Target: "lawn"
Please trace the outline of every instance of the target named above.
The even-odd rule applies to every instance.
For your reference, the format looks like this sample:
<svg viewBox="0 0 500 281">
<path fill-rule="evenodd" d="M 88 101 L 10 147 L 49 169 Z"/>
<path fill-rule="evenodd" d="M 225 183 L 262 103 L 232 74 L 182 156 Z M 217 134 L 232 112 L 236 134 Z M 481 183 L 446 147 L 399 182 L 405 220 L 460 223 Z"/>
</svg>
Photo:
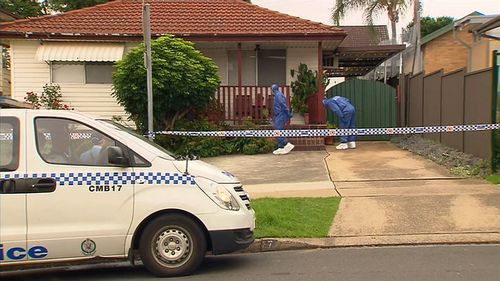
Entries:
<svg viewBox="0 0 500 281">
<path fill-rule="evenodd" d="M 252 206 L 256 213 L 257 224 L 255 234 L 256 238 L 271 237 L 326 237 L 338 208 L 340 201 L 340 197 L 329 197 L 327 198 L 265 198 L 252 200 Z"/>
<path fill-rule="evenodd" d="M 500 174 L 493 174 L 489 176 L 486 179 L 490 182 L 494 184 L 500 184 Z"/>
</svg>

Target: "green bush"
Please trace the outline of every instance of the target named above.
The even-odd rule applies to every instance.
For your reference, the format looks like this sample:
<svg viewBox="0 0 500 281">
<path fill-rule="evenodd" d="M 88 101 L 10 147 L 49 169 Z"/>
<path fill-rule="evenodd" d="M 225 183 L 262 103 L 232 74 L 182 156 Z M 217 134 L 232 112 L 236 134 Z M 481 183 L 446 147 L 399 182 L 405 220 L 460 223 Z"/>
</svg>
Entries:
<svg viewBox="0 0 500 281">
<path fill-rule="evenodd" d="M 173 152 L 179 155 L 184 155 L 189 154 L 204 157 L 211 157 L 221 155 L 244 153 L 249 155 L 254 154 L 269 153 L 274 149 L 275 143 L 271 140 L 263 138 L 238 138 L 206 137 L 172 136 L 161 135 L 156 137 L 155 141 L 160 145 Z M 205 118 L 199 120 L 191 121 L 184 119 L 178 122 L 175 129 L 181 131 L 213 131 L 228 130 L 228 128 L 222 125 L 218 125 L 210 122 Z M 242 129 L 257 129 L 258 126 L 249 121 L 245 121 Z"/>
</svg>

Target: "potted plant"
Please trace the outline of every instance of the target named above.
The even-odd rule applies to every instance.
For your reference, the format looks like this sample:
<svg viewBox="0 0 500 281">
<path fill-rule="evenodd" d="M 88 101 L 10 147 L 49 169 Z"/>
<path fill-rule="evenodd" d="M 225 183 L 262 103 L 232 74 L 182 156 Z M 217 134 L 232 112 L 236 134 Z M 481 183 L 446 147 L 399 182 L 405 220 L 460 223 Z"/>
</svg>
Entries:
<svg viewBox="0 0 500 281">
<path fill-rule="evenodd" d="M 293 95 L 292 97 L 291 104 L 294 113 L 304 117 L 304 123 L 308 124 L 308 108 L 307 101 L 309 97 L 318 91 L 317 78 L 317 73 L 309 70 L 306 64 L 300 63 L 298 67 L 298 70 L 292 69 L 290 73 L 293 79 L 296 75 L 296 80 L 291 83 L 291 87 Z M 307 116 L 307 122 L 305 121 Z"/>
</svg>

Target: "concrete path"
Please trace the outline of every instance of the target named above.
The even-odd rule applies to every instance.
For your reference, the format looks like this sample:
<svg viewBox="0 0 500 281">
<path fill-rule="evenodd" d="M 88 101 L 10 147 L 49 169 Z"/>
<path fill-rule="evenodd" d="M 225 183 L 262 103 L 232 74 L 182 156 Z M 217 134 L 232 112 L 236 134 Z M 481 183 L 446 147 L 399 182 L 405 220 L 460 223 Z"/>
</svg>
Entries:
<svg viewBox="0 0 500 281">
<path fill-rule="evenodd" d="M 328 170 L 325 163 L 325 158 L 329 155 L 324 151 L 295 151 L 286 155 L 260 154 L 262 155 L 234 155 L 224 156 L 202 159 L 204 161 L 226 170 L 237 176 L 243 184 L 246 191 L 250 194 L 251 198 L 274 197 L 325 197 L 338 196 L 330 179 Z"/>
<path fill-rule="evenodd" d="M 343 198 L 329 235 L 336 239 L 336 244 L 351 245 L 401 244 L 426 243 L 441 243 L 476 242 L 500 242 L 500 188 L 485 181 L 477 179 L 464 179 L 452 175 L 444 168 L 430 161 L 403 150 L 388 142 L 361 142 L 356 150 L 335 151 L 333 147 L 328 148 L 330 155 L 326 160 L 336 188 Z"/>
</svg>

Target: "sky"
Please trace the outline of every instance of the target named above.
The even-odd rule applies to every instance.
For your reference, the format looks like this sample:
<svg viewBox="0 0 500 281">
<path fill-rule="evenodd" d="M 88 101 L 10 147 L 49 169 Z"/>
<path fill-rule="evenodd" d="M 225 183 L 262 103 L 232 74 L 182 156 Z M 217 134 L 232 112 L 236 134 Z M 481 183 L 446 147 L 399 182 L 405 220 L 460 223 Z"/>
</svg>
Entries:
<svg viewBox="0 0 500 281">
<path fill-rule="evenodd" d="M 331 12 L 335 4 L 336 0 L 252 0 L 252 3 L 272 10 L 326 24 L 333 25 L 331 18 Z M 433 17 L 448 16 L 458 19 L 477 10 L 485 15 L 500 14 L 500 0 L 421 0 L 423 7 L 423 11 L 422 16 L 429 16 Z M 339 23 L 342 25 L 364 25 L 362 11 L 352 11 L 347 13 L 345 18 Z M 397 26 L 398 32 L 412 20 L 413 14 L 413 7 L 409 7 L 405 15 L 402 15 L 400 21 Z M 375 19 L 375 24 L 386 24 L 390 33 L 390 22 L 387 18 L 386 14 L 382 14 Z"/>
</svg>

